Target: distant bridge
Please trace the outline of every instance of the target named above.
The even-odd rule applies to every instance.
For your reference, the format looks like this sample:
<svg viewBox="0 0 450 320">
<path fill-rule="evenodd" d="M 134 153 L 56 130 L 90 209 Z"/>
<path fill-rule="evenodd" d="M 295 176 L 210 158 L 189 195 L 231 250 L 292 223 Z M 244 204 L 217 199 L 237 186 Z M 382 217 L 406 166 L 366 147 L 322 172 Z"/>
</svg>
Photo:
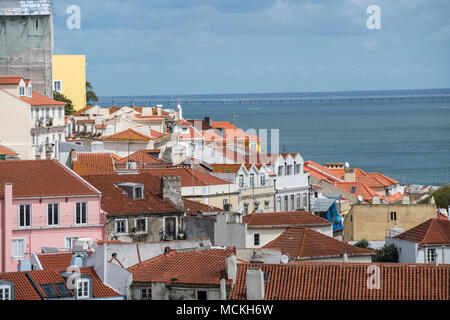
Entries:
<svg viewBox="0 0 450 320">
<path fill-rule="evenodd" d="M 317 102 L 321 103 L 328 102 L 365 102 L 388 101 L 424 100 L 450 100 L 450 94 L 425 94 L 421 95 L 394 95 L 372 96 L 339 96 L 317 97 L 259 97 L 254 97 L 244 98 L 240 97 L 234 98 L 157 98 L 153 99 L 135 98 L 123 98 L 119 97 L 115 98 L 99 98 L 98 104 L 104 106 L 122 105 L 135 106 L 149 106 L 157 104 L 171 105 L 175 105 L 179 103 L 185 104 L 236 104 L 269 103 L 312 103 Z"/>
</svg>

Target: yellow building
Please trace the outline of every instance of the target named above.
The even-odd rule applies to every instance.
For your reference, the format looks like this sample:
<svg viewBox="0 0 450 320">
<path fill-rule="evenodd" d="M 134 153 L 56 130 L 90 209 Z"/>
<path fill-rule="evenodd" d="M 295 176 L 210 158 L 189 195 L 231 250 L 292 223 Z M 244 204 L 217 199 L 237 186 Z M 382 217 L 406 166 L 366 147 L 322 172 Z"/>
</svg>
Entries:
<svg viewBox="0 0 450 320">
<path fill-rule="evenodd" d="M 79 110 L 86 107 L 86 68 L 85 55 L 53 55 L 52 61 L 53 65 L 53 90 L 60 92 L 72 101 L 75 110 Z"/>
<path fill-rule="evenodd" d="M 410 229 L 432 218 L 436 218 L 436 206 L 433 204 L 354 204 L 349 212 L 346 216 L 344 222 L 344 234 L 343 241 L 359 241 L 363 239 L 371 241 L 384 241 L 386 236 L 389 234 L 389 230 L 395 227 L 401 228 L 405 231 Z"/>
</svg>

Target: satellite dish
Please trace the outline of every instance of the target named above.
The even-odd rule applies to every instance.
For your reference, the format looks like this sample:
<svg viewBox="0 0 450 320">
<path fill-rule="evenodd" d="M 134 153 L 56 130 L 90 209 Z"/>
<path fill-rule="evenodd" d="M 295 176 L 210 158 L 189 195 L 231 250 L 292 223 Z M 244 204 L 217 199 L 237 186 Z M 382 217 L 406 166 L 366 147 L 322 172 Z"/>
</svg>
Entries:
<svg viewBox="0 0 450 320">
<path fill-rule="evenodd" d="M 345 168 L 350 168 L 350 166 L 349 162 L 345 162 Z"/>
<path fill-rule="evenodd" d="M 285 264 L 289 263 L 289 259 L 290 260 L 288 255 L 282 255 L 281 257 L 281 261 L 284 265 Z"/>
<path fill-rule="evenodd" d="M 361 195 L 357 195 L 359 196 L 357 197 L 359 202 L 362 202 L 363 201 L 363 197 Z"/>
</svg>

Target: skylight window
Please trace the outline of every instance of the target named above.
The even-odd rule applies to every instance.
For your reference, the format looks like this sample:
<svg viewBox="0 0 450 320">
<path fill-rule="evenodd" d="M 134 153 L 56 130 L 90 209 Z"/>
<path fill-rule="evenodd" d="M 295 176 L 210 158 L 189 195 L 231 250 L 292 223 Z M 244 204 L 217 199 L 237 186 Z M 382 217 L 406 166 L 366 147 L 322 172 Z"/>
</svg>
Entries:
<svg viewBox="0 0 450 320">
<path fill-rule="evenodd" d="M 71 297 L 72 295 L 68 288 L 67 287 L 65 283 L 54 283 L 54 286 L 59 293 L 61 297 Z"/>
<path fill-rule="evenodd" d="M 42 288 L 47 297 L 51 298 L 55 298 L 59 296 L 57 294 L 56 292 L 51 284 L 41 284 L 41 288 Z"/>
</svg>

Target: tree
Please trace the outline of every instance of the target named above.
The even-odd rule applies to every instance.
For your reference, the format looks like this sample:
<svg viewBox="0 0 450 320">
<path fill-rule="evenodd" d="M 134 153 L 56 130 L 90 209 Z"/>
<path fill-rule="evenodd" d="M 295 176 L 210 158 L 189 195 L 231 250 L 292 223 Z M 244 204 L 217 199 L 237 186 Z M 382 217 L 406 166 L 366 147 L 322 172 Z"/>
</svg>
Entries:
<svg viewBox="0 0 450 320">
<path fill-rule="evenodd" d="M 55 91 L 53 92 L 54 100 L 67 103 L 66 104 L 65 107 L 65 116 L 70 115 L 75 112 L 72 101 L 63 94 L 59 92 Z"/>
<path fill-rule="evenodd" d="M 381 248 L 376 250 L 376 254 L 373 258 L 373 262 L 398 262 L 398 251 L 394 244 L 389 244 L 391 245 L 385 245 Z"/>
<path fill-rule="evenodd" d="M 86 101 L 87 105 L 89 105 L 91 101 L 95 103 L 98 102 L 98 98 L 94 91 L 93 92 L 93 87 L 90 82 L 86 81 Z"/>
<path fill-rule="evenodd" d="M 450 185 L 445 185 L 443 186 L 442 186 L 438 189 L 433 192 L 432 192 L 424 199 L 419 202 L 420 203 L 429 203 L 431 197 L 433 197 L 436 205 L 439 208 L 443 208 L 447 209 L 450 205 Z"/>
<path fill-rule="evenodd" d="M 369 242 L 365 239 L 363 239 L 354 244 L 354 246 L 366 249 L 370 249 Z"/>
</svg>

